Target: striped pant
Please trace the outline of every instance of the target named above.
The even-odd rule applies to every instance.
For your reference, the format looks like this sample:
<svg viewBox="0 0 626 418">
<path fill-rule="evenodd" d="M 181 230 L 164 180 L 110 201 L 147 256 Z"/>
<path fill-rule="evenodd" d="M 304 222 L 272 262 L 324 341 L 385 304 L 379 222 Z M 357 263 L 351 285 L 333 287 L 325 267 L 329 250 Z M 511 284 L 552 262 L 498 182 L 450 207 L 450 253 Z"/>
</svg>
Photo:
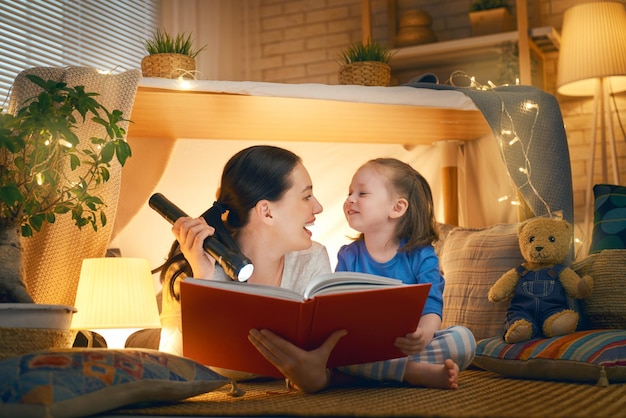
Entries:
<svg viewBox="0 0 626 418">
<path fill-rule="evenodd" d="M 436 364 L 443 364 L 446 359 L 452 359 L 462 371 L 469 366 L 473 360 L 476 350 L 476 341 L 470 330 L 462 326 L 453 326 L 436 332 L 430 344 L 421 352 L 417 354 L 401 358 L 337 368 L 340 372 L 350 375 L 381 381 L 403 381 L 405 369 L 408 361 Z"/>
</svg>

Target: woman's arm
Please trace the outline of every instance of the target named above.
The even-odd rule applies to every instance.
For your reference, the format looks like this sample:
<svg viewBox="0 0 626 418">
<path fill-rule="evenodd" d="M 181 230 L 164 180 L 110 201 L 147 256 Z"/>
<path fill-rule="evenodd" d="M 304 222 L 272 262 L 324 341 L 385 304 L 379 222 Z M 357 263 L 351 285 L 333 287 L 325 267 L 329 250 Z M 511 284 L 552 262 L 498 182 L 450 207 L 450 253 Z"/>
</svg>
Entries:
<svg viewBox="0 0 626 418">
<path fill-rule="evenodd" d="M 249 340 L 266 359 L 276 366 L 287 379 L 302 391 L 309 393 L 317 392 L 329 386 L 331 382 L 331 371 L 325 367 L 332 350 L 338 342 L 347 333 L 344 329 L 333 332 L 322 345 L 314 350 L 306 351 L 285 340 L 268 330 L 260 330 L 252 329 L 248 336 Z"/>
<path fill-rule="evenodd" d="M 209 226 L 203 218 L 180 217 L 173 225 L 172 231 L 180 245 L 180 249 L 191 267 L 195 278 L 201 278 L 208 279 L 212 278 L 215 270 L 215 260 L 203 249 L 203 243 L 206 238 L 213 235 L 214 231 L 213 227 Z"/>
</svg>

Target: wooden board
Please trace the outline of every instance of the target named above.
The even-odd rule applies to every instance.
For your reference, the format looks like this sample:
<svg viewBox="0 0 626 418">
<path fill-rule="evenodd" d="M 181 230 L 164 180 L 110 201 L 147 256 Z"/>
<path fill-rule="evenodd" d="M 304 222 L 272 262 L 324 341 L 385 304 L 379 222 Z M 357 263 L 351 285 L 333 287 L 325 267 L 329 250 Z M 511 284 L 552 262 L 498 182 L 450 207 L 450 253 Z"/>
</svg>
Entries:
<svg viewBox="0 0 626 418">
<path fill-rule="evenodd" d="M 139 87 L 131 115 L 133 123 L 129 128 L 129 137 L 156 137 L 165 139 L 188 138 L 231 139 L 279 141 L 386 143 L 397 143 L 407 145 L 426 145 L 441 140 L 474 140 L 490 132 L 489 126 L 480 112 L 476 110 L 471 111 L 413 106 L 346 102 L 329 100 L 236 95 L 228 94 L 167 90 Z"/>
</svg>

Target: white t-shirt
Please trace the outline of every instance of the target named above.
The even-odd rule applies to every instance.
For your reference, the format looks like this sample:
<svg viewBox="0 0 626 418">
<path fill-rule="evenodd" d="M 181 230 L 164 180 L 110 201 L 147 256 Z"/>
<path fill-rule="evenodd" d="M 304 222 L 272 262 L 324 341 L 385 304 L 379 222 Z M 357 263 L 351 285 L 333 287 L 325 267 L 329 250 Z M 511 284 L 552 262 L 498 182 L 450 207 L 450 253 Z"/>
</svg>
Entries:
<svg viewBox="0 0 626 418">
<path fill-rule="evenodd" d="M 311 278 L 331 272 L 330 262 L 326 247 L 314 241 L 310 249 L 285 254 L 285 262 L 281 286 L 302 293 Z M 161 332 L 159 350 L 177 355 L 182 356 L 182 328 L 180 304 L 170 292 L 170 286 L 167 282 L 163 284 L 161 320 Z M 213 280 L 227 281 L 231 280 L 218 265 L 216 267 Z M 179 281 L 175 285 L 175 292 L 179 292 Z"/>
</svg>

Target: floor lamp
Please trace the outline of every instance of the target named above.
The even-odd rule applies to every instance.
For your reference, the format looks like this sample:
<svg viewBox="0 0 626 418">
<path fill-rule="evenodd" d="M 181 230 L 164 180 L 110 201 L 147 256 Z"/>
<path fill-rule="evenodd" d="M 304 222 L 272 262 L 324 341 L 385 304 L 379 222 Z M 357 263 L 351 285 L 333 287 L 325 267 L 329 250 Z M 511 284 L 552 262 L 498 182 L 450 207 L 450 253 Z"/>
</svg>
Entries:
<svg viewBox="0 0 626 418">
<path fill-rule="evenodd" d="M 602 172 L 602 182 L 608 183 L 608 168 L 607 135 L 608 134 L 613 174 L 613 184 L 620 184 L 620 179 L 610 102 L 611 95 L 626 90 L 626 10 L 622 2 L 606 1 L 578 4 L 566 10 L 563 19 L 558 67 L 557 92 L 567 96 L 594 96 L 592 131 L 585 209 L 585 235 L 590 238 L 591 229 L 595 158 L 599 120 Z"/>
</svg>

